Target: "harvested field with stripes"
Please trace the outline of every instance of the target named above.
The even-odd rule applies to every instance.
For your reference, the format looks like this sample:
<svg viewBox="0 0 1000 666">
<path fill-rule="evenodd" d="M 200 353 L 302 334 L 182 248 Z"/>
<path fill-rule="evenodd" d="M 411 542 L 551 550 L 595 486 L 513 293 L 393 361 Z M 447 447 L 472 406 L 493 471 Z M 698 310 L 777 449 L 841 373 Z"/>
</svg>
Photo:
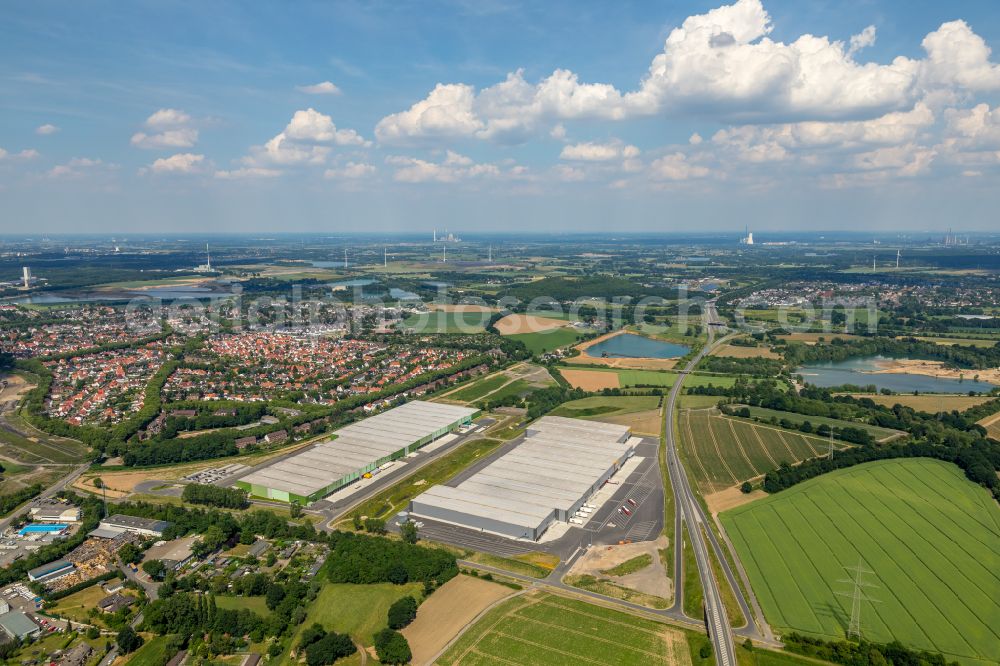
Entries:
<svg viewBox="0 0 1000 666">
<path fill-rule="evenodd" d="M 760 476 L 786 462 L 791 464 L 827 453 L 829 440 L 772 426 L 724 416 L 716 409 L 681 410 L 679 417 L 678 428 L 683 450 L 689 461 L 689 466 L 703 494 L 709 494 Z M 835 448 L 843 448 L 843 443 L 835 442 Z"/>
<path fill-rule="evenodd" d="M 462 635 L 436 663 L 445 666 L 495 666 L 532 664 L 539 666 L 564 666 L 586 664 L 605 666 L 620 666 L 651 663 L 689 666 L 691 662 L 685 633 L 662 624 L 595 605 L 538 591 L 531 591 L 517 596 L 492 609 Z"/>
<path fill-rule="evenodd" d="M 936 460 L 917 458 L 880 461 L 831 472 L 770 496 L 721 514 L 721 519 L 739 555 L 770 624 L 778 632 L 796 631 L 829 639 L 843 639 L 850 620 L 851 600 L 835 593 L 852 591 L 852 585 L 837 582 L 853 575 L 844 568 L 857 566 L 860 559 L 871 574 L 864 574 L 868 594 L 880 602 L 862 604 L 862 630 L 866 639 L 877 642 L 899 641 L 910 647 L 943 653 L 947 660 L 972 665 L 993 664 L 1000 651 L 1000 568 L 996 567 L 1000 550 L 1000 508 L 984 489 L 968 481 L 957 466 Z"/>
</svg>

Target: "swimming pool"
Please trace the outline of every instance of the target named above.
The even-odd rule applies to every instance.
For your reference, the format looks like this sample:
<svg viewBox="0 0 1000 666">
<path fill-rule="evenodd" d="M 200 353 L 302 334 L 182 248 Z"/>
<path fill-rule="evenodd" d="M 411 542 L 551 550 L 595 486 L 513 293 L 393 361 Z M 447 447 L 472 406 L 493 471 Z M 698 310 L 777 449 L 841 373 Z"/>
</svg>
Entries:
<svg viewBox="0 0 1000 666">
<path fill-rule="evenodd" d="M 59 532 L 64 530 L 69 526 L 66 524 L 31 524 L 25 526 L 19 531 L 19 535 L 24 536 L 28 534 Z"/>
</svg>

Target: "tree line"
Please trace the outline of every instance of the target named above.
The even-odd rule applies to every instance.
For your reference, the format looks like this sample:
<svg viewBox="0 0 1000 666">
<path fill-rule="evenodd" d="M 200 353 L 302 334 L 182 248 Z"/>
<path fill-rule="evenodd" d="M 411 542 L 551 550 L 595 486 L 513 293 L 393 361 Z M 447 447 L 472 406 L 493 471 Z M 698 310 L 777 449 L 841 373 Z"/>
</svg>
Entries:
<svg viewBox="0 0 1000 666">
<path fill-rule="evenodd" d="M 880 355 L 897 358 L 924 358 L 943 362 L 946 366 L 959 369 L 967 369 L 971 371 L 1000 367 L 1000 344 L 989 347 L 977 347 L 973 345 L 941 345 L 912 338 L 899 339 L 887 337 L 852 339 L 833 338 L 827 345 L 807 345 L 799 343 L 788 344 L 784 351 L 785 358 L 790 364 L 799 365 L 822 361 L 840 361 L 852 358 Z"/>
<path fill-rule="evenodd" d="M 847 666 L 959 666 L 957 661 L 948 662 L 942 654 L 910 649 L 896 641 L 886 644 L 875 643 L 863 640 L 858 642 L 848 641 L 830 641 L 806 636 L 793 632 L 782 637 L 786 649 L 795 653 Z"/>
<path fill-rule="evenodd" d="M 221 487 L 217 486 L 193 483 L 185 485 L 181 498 L 188 503 L 202 504 L 231 509 L 244 509 L 250 506 L 247 491 L 242 489 Z"/>
<path fill-rule="evenodd" d="M 952 463 L 961 468 L 969 480 L 990 490 L 994 498 L 1000 501 L 1000 481 L 996 473 L 1000 466 L 1000 443 L 984 439 L 976 446 L 950 446 L 922 442 L 881 446 L 875 445 L 862 446 L 834 452 L 832 457 L 808 459 L 793 467 L 785 463 L 778 468 L 765 473 L 763 488 L 766 492 L 775 493 L 825 473 L 873 461 L 904 458 L 926 457 Z"/>
</svg>

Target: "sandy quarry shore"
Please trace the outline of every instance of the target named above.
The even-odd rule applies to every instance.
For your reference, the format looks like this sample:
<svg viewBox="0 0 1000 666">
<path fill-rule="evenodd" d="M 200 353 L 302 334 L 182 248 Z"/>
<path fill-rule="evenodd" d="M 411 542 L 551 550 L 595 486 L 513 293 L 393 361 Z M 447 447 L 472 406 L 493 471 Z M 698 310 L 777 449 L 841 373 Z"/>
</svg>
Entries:
<svg viewBox="0 0 1000 666">
<path fill-rule="evenodd" d="M 942 362 L 916 359 L 888 359 L 877 363 L 879 369 L 871 372 L 871 374 L 913 374 L 952 379 L 972 379 L 977 376 L 981 381 L 1000 384 L 1000 369 L 995 368 L 991 369 L 977 370 L 968 369 L 960 370 L 945 367 Z"/>
</svg>

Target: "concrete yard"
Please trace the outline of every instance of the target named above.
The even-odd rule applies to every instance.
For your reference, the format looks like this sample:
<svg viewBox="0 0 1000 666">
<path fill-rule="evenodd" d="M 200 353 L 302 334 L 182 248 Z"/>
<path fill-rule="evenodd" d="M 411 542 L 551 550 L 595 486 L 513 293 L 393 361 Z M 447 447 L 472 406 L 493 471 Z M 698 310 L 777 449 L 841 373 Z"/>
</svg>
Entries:
<svg viewBox="0 0 1000 666">
<path fill-rule="evenodd" d="M 442 543 L 469 550 L 484 552 L 505 557 L 511 557 L 535 551 L 547 552 L 558 556 L 566 565 L 591 546 L 615 544 L 622 540 L 645 541 L 657 538 L 663 527 L 663 487 L 657 463 L 658 439 L 642 438 L 635 447 L 637 463 L 634 469 L 624 477 L 620 474 L 612 480 L 620 483 L 605 486 L 608 496 L 607 500 L 595 510 L 586 526 L 570 525 L 563 536 L 548 542 L 537 542 L 521 539 L 513 539 L 423 517 L 417 518 L 425 525 L 419 529 L 421 539 Z M 631 507 L 632 515 L 626 516 L 618 512 L 619 507 L 626 504 L 628 498 L 634 499 L 638 506 Z M 477 463 L 480 468 L 503 453 L 506 445 L 486 459 Z M 389 529 L 399 529 L 391 523 Z"/>
<path fill-rule="evenodd" d="M 546 416 L 529 425 L 521 442 L 457 484 L 434 486 L 411 501 L 409 510 L 413 515 L 512 538 L 525 538 L 536 542 L 550 526 L 558 522 L 580 524 L 581 514 L 590 514 L 594 508 L 587 503 L 633 454 L 633 439 L 627 426 L 588 421 L 556 416 Z"/>
</svg>

